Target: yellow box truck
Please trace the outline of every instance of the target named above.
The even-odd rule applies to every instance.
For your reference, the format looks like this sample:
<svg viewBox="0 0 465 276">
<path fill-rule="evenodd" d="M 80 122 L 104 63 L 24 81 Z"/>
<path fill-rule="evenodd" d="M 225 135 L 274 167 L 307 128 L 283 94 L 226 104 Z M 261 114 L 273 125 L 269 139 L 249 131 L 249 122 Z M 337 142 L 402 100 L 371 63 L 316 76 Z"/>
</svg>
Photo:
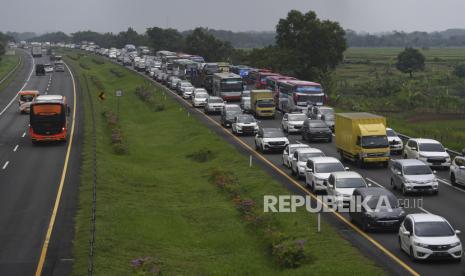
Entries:
<svg viewBox="0 0 465 276">
<path fill-rule="evenodd" d="M 275 116 L 276 110 L 273 93 L 271 90 L 251 90 L 250 95 L 251 109 L 253 114 L 257 117 L 265 117 L 274 118 Z"/>
<path fill-rule="evenodd" d="M 342 160 L 347 159 L 351 160 L 357 163 L 361 168 L 367 163 L 380 163 L 387 168 L 390 157 L 390 151 L 389 144 L 386 132 L 386 120 L 384 117 L 368 113 L 337 113 L 335 119 L 335 124 L 336 146 Z"/>
</svg>

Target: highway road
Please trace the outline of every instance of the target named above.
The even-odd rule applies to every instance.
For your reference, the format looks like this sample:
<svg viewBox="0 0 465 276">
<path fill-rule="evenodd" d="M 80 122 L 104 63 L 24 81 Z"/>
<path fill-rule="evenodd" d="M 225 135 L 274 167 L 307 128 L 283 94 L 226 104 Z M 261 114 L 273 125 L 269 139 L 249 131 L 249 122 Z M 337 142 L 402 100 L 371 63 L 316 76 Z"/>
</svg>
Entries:
<svg viewBox="0 0 465 276">
<path fill-rule="evenodd" d="M 448 261 L 422 262 L 412 262 L 408 255 L 399 250 L 397 233 L 381 232 L 375 232 L 365 233 L 356 226 L 351 223 L 347 215 L 333 214 L 325 214 L 324 218 L 340 231 L 342 236 L 347 239 L 365 255 L 394 275 L 412 274 L 417 275 L 463 275 L 464 263 L 456 263 Z M 304 195 L 311 193 L 304 186 L 304 181 L 291 176 L 290 171 L 282 165 L 281 154 L 262 154 L 254 150 L 254 137 L 235 137 L 231 132 L 220 125 L 220 117 L 216 115 L 205 115 L 201 109 L 195 109 L 186 101 L 169 89 L 165 88 L 173 98 L 179 102 L 192 114 L 226 140 L 236 146 L 239 151 L 247 155 L 252 155 L 254 160 L 279 181 L 293 193 Z M 397 191 L 392 191 L 396 196 L 405 200 L 407 213 L 431 213 L 443 216 L 457 229 L 465 231 L 465 220 L 462 213 L 465 208 L 465 190 L 451 185 L 449 179 L 448 171 L 438 171 L 437 176 L 440 182 L 439 195 L 435 196 L 431 195 L 403 196 Z M 390 177 L 389 170 L 381 167 L 374 167 L 361 169 L 349 162 L 344 162 L 350 169 L 359 172 L 371 185 L 384 187 L 390 190 Z M 321 149 L 328 156 L 339 157 L 334 143 L 315 143 L 303 142 L 300 135 L 289 135 L 288 137 L 291 143 L 306 143 L 313 147 Z M 274 120 L 261 120 L 260 125 L 264 127 L 280 127 L 282 117 L 280 113 Z"/>
<path fill-rule="evenodd" d="M 16 50 L 23 57 L 23 62 L 13 80 L 0 94 L 0 275 L 35 275 L 69 274 L 72 262 L 72 239 L 74 227 L 73 220 L 77 202 L 77 195 L 79 180 L 79 167 L 80 123 L 78 110 L 74 110 L 69 118 L 69 131 L 74 125 L 73 139 L 68 138 L 68 143 L 55 143 L 33 146 L 28 136 L 29 116 L 19 114 L 16 93 L 20 90 L 38 90 L 42 94 L 61 94 L 67 97 L 68 105 L 73 109 L 75 102 L 76 86 L 70 71 L 49 73 L 45 76 L 35 76 L 33 69 L 35 63 L 50 63 L 48 56 L 33 59 L 26 51 Z"/>
</svg>

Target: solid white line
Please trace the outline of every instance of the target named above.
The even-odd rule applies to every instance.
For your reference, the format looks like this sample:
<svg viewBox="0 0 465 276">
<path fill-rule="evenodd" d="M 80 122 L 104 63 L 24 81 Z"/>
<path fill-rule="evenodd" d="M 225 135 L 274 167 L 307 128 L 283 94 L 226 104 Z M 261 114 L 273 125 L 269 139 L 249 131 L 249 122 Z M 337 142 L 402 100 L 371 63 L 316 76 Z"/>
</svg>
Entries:
<svg viewBox="0 0 465 276">
<path fill-rule="evenodd" d="M 428 214 L 431 214 L 431 212 L 430 212 L 425 209 L 421 207 L 419 207 L 417 208 L 424 212 Z"/>
<path fill-rule="evenodd" d="M 5 170 L 7 167 L 9 163 L 9 161 L 6 161 L 2 169 Z"/>
<path fill-rule="evenodd" d="M 381 185 L 375 181 L 367 177 L 366 178 L 367 180 L 372 183 L 380 187 L 384 188 L 385 187 Z"/>
<path fill-rule="evenodd" d="M 26 136 L 26 132 L 25 131 L 22 135 L 22 137 L 25 137 Z"/>
<path fill-rule="evenodd" d="M 18 95 L 19 91 L 23 90 L 25 88 L 29 81 L 33 73 L 33 72 L 35 65 L 35 61 L 33 57 L 28 52 L 28 54 L 32 59 L 32 67 L 29 75 L 27 79 L 22 87 L 15 95 L 7 105 L 0 113 L 0 116 L 4 114 L 7 109 L 11 106 L 16 99 Z"/>
<path fill-rule="evenodd" d="M 14 149 L 13 148 L 13 152 L 16 152 L 19 146 L 20 145 L 16 145 Z"/>
<path fill-rule="evenodd" d="M 448 182 L 440 178 L 437 178 L 438 181 L 452 188 L 454 188 L 454 189 L 463 193 L 465 193 L 465 190 L 463 190 L 459 188 L 454 186 Z"/>
</svg>

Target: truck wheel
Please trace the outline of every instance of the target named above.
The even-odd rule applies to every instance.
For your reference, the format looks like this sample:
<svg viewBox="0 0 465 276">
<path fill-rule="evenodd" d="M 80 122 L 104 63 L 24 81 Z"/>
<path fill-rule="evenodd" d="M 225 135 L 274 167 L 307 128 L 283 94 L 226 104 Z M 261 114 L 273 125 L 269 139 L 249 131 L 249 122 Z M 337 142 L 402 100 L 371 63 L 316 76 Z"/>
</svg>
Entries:
<svg viewBox="0 0 465 276">
<path fill-rule="evenodd" d="M 306 141 L 306 136 L 304 132 L 302 132 L 302 141 Z"/>
</svg>

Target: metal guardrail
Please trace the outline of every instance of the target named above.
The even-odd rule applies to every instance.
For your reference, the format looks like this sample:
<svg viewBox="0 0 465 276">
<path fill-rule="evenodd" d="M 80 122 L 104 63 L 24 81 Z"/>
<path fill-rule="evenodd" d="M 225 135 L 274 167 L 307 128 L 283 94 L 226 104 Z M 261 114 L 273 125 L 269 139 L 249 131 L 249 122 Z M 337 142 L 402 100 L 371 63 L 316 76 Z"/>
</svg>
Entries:
<svg viewBox="0 0 465 276">
<path fill-rule="evenodd" d="M 448 149 L 447 151 L 451 157 L 452 159 L 457 156 L 462 156 L 463 154 L 459 152 L 451 150 Z M 408 136 L 403 134 L 397 133 L 398 137 L 403 141 L 404 145 L 405 145 L 405 144 L 411 137 Z"/>
</svg>

